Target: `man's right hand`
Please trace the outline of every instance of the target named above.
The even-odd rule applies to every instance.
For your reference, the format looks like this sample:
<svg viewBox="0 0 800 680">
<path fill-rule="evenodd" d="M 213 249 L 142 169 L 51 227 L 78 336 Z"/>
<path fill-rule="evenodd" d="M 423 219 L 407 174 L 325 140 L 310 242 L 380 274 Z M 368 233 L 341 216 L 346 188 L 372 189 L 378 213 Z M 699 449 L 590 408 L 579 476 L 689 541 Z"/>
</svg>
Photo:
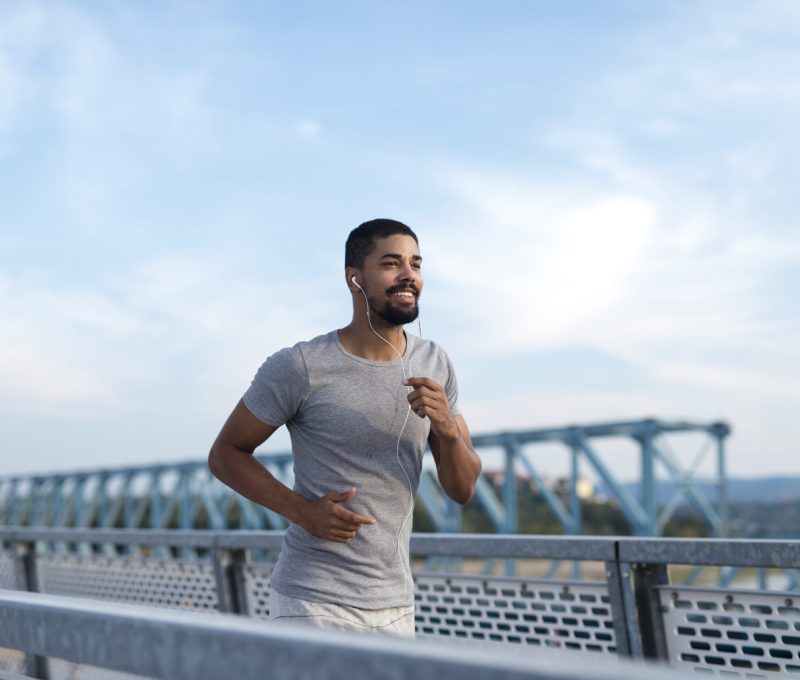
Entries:
<svg viewBox="0 0 800 680">
<path fill-rule="evenodd" d="M 297 523 L 315 537 L 341 543 L 347 543 L 355 537 L 363 525 L 377 523 L 374 518 L 349 511 L 340 504 L 355 496 L 357 490 L 353 487 L 344 493 L 330 492 L 314 501 L 307 502 Z"/>
</svg>

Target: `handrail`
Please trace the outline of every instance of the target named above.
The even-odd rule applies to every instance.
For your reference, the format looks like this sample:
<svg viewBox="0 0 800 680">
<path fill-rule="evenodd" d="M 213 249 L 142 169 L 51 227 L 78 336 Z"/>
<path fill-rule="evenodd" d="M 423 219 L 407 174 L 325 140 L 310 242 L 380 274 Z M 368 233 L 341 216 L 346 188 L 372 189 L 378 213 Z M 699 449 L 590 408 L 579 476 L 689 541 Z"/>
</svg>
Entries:
<svg viewBox="0 0 800 680">
<path fill-rule="evenodd" d="M 714 566 L 796 568 L 800 565 L 800 542 L 788 540 L 744 539 L 688 539 L 535 535 L 415 533 L 411 537 L 411 553 L 428 556 L 441 556 L 519 558 L 636 562 Z M 105 543 L 214 549 L 276 549 L 280 547 L 285 531 L 237 530 L 193 530 L 0 527 L 0 542 L 55 542 L 101 544 Z"/>
<path fill-rule="evenodd" d="M 646 562 L 654 564 L 677 564 L 715 566 L 793 568 L 800 567 L 800 542 L 787 540 L 720 539 L 676 539 L 622 538 L 617 540 L 619 545 L 619 560 L 626 562 Z"/>
<path fill-rule="evenodd" d="M 528 558 L 576 560 L 615 560 L 617 538 L 607 538 L 539 535 L 523 535 L 416 533 L 411 536 L 411 553 L 429 556 Z M 189 530 L 46 528 L 9 527 L 0 529 L 0 541 L 13 542 L 57 542 L 101 544 L 105 543 L 214 549 L 276 549 L 280 547 L 285 531 L 228 530 L 224 531 Z"/>
<path fill-rule="evenodd" d="M 674 680 L 682 675 L 658 666 L 597 659 L 589 666 L 572 657 L 554 658 L 518 649 L 469 648 L 436 642 L 400 640 L 386 636 L 355 634 L 288 625 L 272 625 L 229 615 L 177 612 L 149 607 L 11 591 L 0 591 L 0 646 L 151 677 L 173 680 L 217 680 L 228 677 L 240 680 L 293 680 L 298 677 L 320 679 L 347 677 L 351 680 L 374 680 L 412 677 L 416 680 L 506 680 L 519 679 L 558 680 Z"/>
</svg>

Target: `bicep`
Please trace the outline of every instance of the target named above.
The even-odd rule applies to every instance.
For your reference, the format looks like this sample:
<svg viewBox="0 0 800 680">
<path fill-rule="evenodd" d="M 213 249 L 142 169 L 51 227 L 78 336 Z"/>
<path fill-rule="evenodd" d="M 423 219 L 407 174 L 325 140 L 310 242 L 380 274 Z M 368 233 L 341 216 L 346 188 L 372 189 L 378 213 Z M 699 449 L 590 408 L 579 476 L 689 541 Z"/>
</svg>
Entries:
<svg viewBox="0 0 800 680">
<path fill-rule="evenodd" d="M 230 446 L 243 451 L 252 452 L 265 441 L 277 430 L 279 426 L 264 423 L 251 413 L 242 400 L 240 400 L 223 426 L 214 445 Z"/>
</svg>

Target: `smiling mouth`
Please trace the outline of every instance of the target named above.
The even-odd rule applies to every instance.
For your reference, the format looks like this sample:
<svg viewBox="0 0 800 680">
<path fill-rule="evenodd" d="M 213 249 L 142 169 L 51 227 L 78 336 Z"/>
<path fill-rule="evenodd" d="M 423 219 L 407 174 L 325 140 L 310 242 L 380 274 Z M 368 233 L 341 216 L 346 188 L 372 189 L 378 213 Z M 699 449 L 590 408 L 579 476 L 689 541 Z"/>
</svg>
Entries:
<svg viewBox="0 0 800 680">
<path fill-rule="evenodd" d="M 417 294 L 414 290 L 407 288 L 395 291 L 390 293 L 390 297 L 401 300 L 406 301 L 410 301 L 412 302 L 416 300 Z"/>
</svg>

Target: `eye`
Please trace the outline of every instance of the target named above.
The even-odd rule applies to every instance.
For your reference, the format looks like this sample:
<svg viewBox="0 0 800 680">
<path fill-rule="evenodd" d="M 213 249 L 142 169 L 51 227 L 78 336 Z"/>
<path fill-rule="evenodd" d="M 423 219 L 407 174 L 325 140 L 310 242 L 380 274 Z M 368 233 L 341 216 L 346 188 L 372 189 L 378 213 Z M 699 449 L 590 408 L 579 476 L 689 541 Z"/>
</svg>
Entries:
<svg viewBox="0 0 800 680">
<path fill-rule="evenodd" d="M 421 271 L 421 264 L 416 262 L 415 262 L 411 264 L 412 268 L 419 271 L 420 269 Z"/>
</svg>

